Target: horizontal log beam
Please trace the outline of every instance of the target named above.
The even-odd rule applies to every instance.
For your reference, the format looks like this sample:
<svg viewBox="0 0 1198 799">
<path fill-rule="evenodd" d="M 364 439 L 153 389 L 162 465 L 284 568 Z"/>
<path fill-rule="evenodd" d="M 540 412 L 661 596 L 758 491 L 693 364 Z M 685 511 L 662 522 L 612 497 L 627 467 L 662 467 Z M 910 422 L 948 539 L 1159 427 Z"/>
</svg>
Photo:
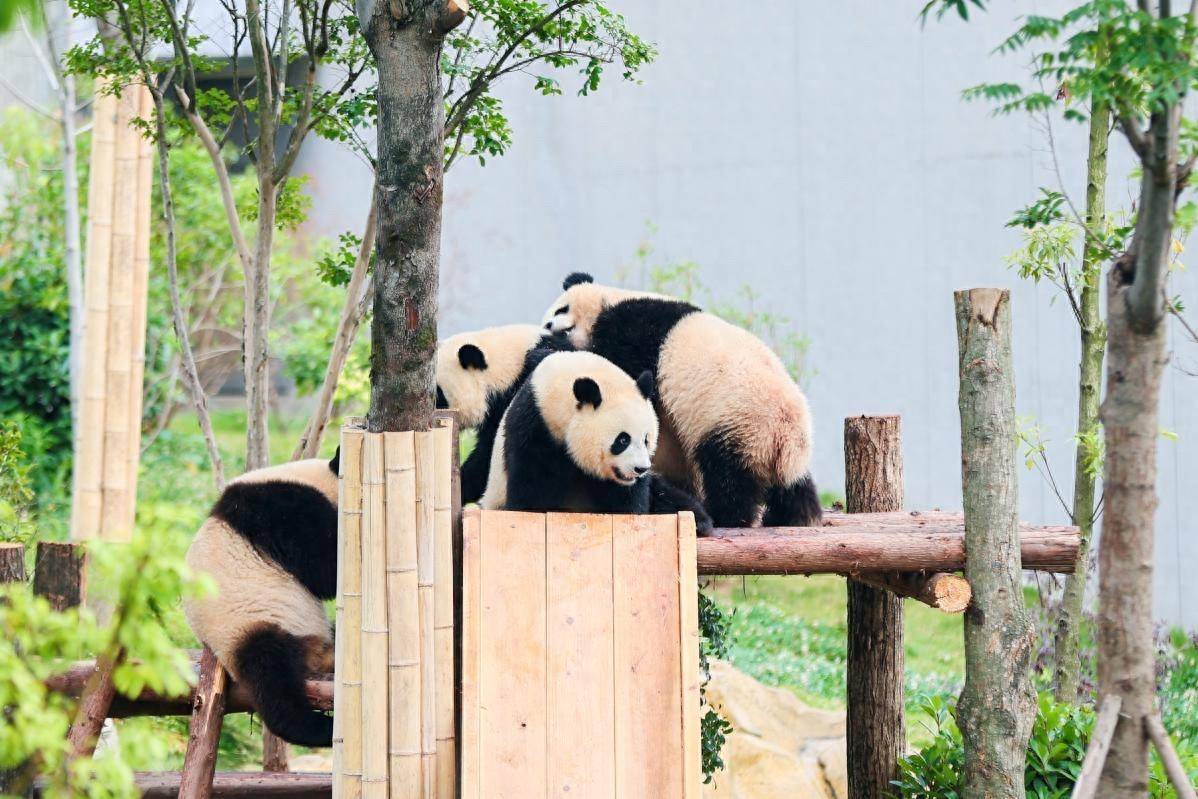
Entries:
<svg viewBox="0 0 1198 799">
<path fill-rule="evenodd" d="M 833 573 L 851 575 L 887 572 L 953 572 L 965 568 L 964 520 L 960 513 L 904 512 L 861 514 L 827 513 L 822 527 L 716 529 L 707 537 L 698 539 L 698 569 L 700 574 L 727 575 Z M 1022 560 L 1025 569 L 1063 573 L 1072 572 L 1079 542 L 1077 529 L 1069 526 L 1020 526 Z"/>
<path fill-rule="evenodd" d="M 118 694 L 114 699 L 109 712 L 110 718 L 126 718 L 140 716 L 191 716 L 193 691 L 176 697 L 165 696 L 146 688 L 136 699 Z M 47 680 L 47 686 L 52 690 L 68 696 L 78 697 L 87 681 L 95 671 L 95 661 L 78 661 L 66 671 Z M 306 681 L 305 691 L 309 700 L 315 708 L 326 711 L 332 710 L 333 702 L 332 682 L 326 679 L 313 678 Z M 247 687 L 238 683 L 229 683 L 224 713 L 245 712 L 257 712 Z M 193 665 L 198 670 L 199 652 L 191 652 Z"/>
<path fill-rule="evenodd" d="M 331 773 L 224 772 L 215 774 L 211 795 L 215 799 L 235 799 L 239 797 L 265 797 L 295 799 L 330 799 L 332 791 L 332 777 Z M 178 795 L 180 776 L 179 772 L 141 772 L 135 776 L 136 785 L 142 792 L 143 799 L 172 799 Z"/>
</svg>

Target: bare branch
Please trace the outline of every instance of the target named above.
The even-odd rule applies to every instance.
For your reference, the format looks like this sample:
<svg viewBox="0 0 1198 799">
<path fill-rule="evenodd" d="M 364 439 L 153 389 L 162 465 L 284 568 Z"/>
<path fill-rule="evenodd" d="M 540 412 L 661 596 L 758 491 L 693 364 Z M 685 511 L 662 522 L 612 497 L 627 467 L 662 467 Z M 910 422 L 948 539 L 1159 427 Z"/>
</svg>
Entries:
<svg viewBox="0 0 1198 799">
<path fill-rule="evenodd" d="M 28 109 L 50 121 L 58 122 L 58 118 L 53 112 L 40 104 L 26 94 L 1 73 L 0 76 L 0 85 L 11 94 Z"/>
<path fill-rule="evenodd" d="M 1120 128 L 1129 144 L 1142 162 L 1147 161 L 1149 154 L 1149 145 L 1146 137 L 1139 127 L 1137 120 L 1133 116 L 1123 113 L 1117 113 L 1116 117 Z"/>
</svg>

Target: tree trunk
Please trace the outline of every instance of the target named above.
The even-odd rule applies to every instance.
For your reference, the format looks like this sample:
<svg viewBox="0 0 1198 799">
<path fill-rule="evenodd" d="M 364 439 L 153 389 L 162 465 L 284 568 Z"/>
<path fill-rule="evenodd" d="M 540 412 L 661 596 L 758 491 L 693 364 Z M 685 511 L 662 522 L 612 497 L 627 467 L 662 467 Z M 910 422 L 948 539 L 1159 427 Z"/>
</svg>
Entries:
<svg viewBox="0 0 1198 799">
<path fill-rule="evenodd" d="M 1107 447 L 1104 481 L 1104 521 L 1099 553 L 1098 681 L 1100 698 L 1119 696 L 1122 700 L 1121 712 L 1099 785 L 1099 795 L 1116 799 L 1146 796 L 1148 781 L 1148 744 L 1142 720 L 1154 710 L 1155 662 L 1152 590 L 1157 438 L 1160 379 L 1165 361 L 1165 326 L 1162 322 L 1146 336 L 1132 330 L 1124 272 L 1116 267 L 1108 277 L 1108 324 L 1110 333 L 1107 372 L 1107 395 L 1101 409 Z"/>
<path fill-rule="evenodd" d="M 973 591 L 972 604 L 965 616 L 966 681 L 958 705 L 958 720 L 964 743 L 964 797 L 1023 799 L 1026 750 L 1036 709 L 1036 695 L 1029 676 L 1034 634 L 1022 593 L 1018 521 L 1014 377 L 1011 346 L 1010 298 L 1007 290 L 973 289 L 955 293 L 960 372 L 959 404 L 961 424 L 962 472 L 967 557 L 965 573 Z"/>
<path fill-rule="evenodd" d="M 259 189 L 257 237 L 252 270 L 244 278 L 244 362 L 247 422 L 246 443 L 246 471 L 266 467 L 270 461 L 269 438 L 269 393 L 270 389 L 269 352 L 270 303 L 269 286 L 275 211 L 276 189 L 262 166 L 259 170 Z"/>
<path fill-rule="evenodd" d="M 462 20 L 465 10 L 452 0 L 392 0 L 388 2 L 358 1 L 358 9 L 365 35 L 378 67 L 378 97 L 377 260 L 374 273 L 375 293 L 372 330 L 371 399 L 367 422 L 370 432 L 430 429 L 433 414 L 434 356 L 437 339 L 437 298 L 442 199 L 443 121 L 440 56 L 444 35 Z"/>
<path fill-rule="evenodd" d="M 891 592 L 849 579 L 847 622 L 847 763 L 849 795 L 853 799 L 881 799 L 892 793 L 891 782 L 897 775 L 897 764 L 905 749 L 904 695 L 903 600 Z M 899 416 L 846 417 L 844 429 L 846 510 L 850 513 L 898 511 L 903 505 L 903 470 L 901 446 L 901 420 Z"/>
<path fill-rule="evenodd" d="M 81 544 L 38 541 L 36 549 L 33 588 L 34 594 L 45 598 L 54 610 L 60 611 L 81 605 L 86 592 L 86 551 Z"/>
<path fill-rule="evenodd" d="M 1091 114 L 1087 163 L 1086 225 L 1088 231 L 1083 252 L 1083 283 L 1079 297 L 1081 353 L 1079 363 L 1077 441 L 1075 455 L 1073 501 L 1071 515 L 1080 535 L 1077 567 L 1066 580 L 1058 616 L 1055 637 L 1055 668 L 1053 680 L 1054 695 L 1058 701 L 1073 703 L 1078 701 L 1080 678 L 1079 630 L 1083 615 L 1089 568 L 1090 541 L 1095 507 L 1096 479 L 1086 468 L 1093 455 L 1085 442 L 1098 431 L 1099 389 L 1106 337 L 1099 307 L 1101 248 L 1090 236 L 1100 236 L 1105 226 L 1105 188 L 1111 112 L 1104 103 L 1096 102 Z"/>
<path fill-rule="evenodd" d="M 19 583 L 24 583 L 26 579 L 25 570 L 25 549 L 23 544 L 18 542 L 0 542 L 0 585 Z"/>
</svg>

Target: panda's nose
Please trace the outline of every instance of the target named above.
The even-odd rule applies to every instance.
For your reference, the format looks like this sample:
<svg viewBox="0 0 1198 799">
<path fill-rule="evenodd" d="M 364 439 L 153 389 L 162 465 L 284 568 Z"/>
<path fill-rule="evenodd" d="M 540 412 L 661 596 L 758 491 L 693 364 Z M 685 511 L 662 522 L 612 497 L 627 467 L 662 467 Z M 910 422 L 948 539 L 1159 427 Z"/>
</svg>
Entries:
<svg viewBox="0 0 1198 799">
<path fill-rule="evenodd" d="M 633 469 L 636 475 L 640 476 L 648 472 L 650 467 L 646 466 L 635 466 Z"/>
</svg>

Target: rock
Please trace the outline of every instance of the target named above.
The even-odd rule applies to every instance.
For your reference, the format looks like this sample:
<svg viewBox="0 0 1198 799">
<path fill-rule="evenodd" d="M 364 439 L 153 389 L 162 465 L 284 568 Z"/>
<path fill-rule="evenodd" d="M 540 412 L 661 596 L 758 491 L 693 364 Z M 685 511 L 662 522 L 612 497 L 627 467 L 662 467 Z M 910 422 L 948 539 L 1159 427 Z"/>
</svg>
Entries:
<svg viewBox="0 0 1198 799">
<path fill-rule="evenodd" d="M 713 661 L 706 695 L 708 702 L 730 721 L 734 729 L 725 744 L 722 755 L 726 766 L 704 789 L 705 799 L 763 799 L 781 796 L 798 796 L 816 799 L 844 799 L 848 796 L 845 760 L 845 720 L 843 712 L 824 711 L 807 706 L 789 691 L 764 685 L 725 662 Z"/>
</svg>

